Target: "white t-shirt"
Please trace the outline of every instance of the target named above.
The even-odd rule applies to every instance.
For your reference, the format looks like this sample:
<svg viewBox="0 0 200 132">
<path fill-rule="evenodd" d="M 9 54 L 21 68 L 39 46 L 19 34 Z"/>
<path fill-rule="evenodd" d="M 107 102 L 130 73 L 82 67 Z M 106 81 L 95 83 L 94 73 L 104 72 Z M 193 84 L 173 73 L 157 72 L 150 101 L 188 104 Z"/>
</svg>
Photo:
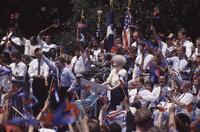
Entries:
<svg viewBox="0 0 200 132">
<path fill-rule="evenodd" d="M 25 47 L 25 49 L 24 54 L 27 55 L 31 56 L 35 56 L 35 53 L 34 52 L 36 48 L 41 48 L 41 46 L 39 44 L 35 45 L 31 45 L 31 44 L 30 40 L 23 38 L 24 43 Z"/>
</svg>

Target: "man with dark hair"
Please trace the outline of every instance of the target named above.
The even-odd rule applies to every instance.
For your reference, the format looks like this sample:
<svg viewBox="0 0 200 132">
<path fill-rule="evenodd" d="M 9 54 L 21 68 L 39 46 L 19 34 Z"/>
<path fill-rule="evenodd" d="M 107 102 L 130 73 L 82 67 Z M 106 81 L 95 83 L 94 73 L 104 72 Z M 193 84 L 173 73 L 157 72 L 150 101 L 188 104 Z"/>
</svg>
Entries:
<svg viewBox="0 0 200 132">
<path fill-rule="evenodd" d="M 180 42 L 182 45 L 183 46 L 186 48 L 186 52 L 185 53 L 188 58 L 191 57 L 192 53 L 193 45 L 194 44 L 187 39 L 187 34 L 185 29 L 183 27 L 182 29 L 178 31 L 178 38 Z"/>
<path fill-rule="evenodd" d="M 178 110 L 182 113 L 186 114 L 191 117 L 192 117 L 192 103 L 194 99 L 194 97 L 191 92 L 192 86 L 191 81 L 183 81 L 182 85 L 181 86 L 181 90 L 182 94 L 176 97 L 178 98 L 175 100 L 175 104 L 177 105 Z"/>
<path fill-rule="evenodd" d="M 122 129 L 120 125 L 116 123 L 113 123 L 109 125 L 110 131 L 111 132 L 121 132 Z"/>
<path fill-rule="evenodd" d="M 153 121 L 152 116 L 152 115 L 151 111 L 147 108 L 143 107 L 143 108 L 138 109 L 135 114 L 135 115 L 136 131 L 139 132 L 144 132 L 151 128 L 152 126 Z"/>
<path fill-rule="evenodd" d="M 197 57 L 200 53 L 200 38 L 199 36 L 196 40 L 196 48 L 194 48 L 194 51 L 192 55 L 192 59 L 195 60 L 196 60 Z"/>
<path fill-rule="evenodd" d="M 48 53 L 50 49 L 53 48 L 57 49 L 57 45 L 53 44 L 52 43 L 52 37 L 49 35 L 45 35 L 43 40 L 42 41 L 41 34 L 45 32 L 43 31 L 41 31 L 37 37 L 37 40 L 40 45 L 41 45 L 42 49 L 42 51 L 47 53 L 47 51 Z"/>
<path fill-rule="evenodd" d="M 57 101 L 60 101 L 60 103 L 64 101 L 67 96 L 67 93 L 66 93 L 69 88 L 72 89 L 74 88 L 71 88 L 75 86 L 76 79 L 74 75 L 71 70 L 72 69 L 67 68 L 65 64 L 65 58 L 61 57 L 55 59 L 55 63 L 52 63 L 48 58 L 43 55 L 42 56 L 42 60 L 49 66 L 50 70 L 52 70 L 53 73 L 58 87 L 59 87 L 59 97 L 60 95 L 59 99 L 55 96 Z M 41 51 L 40 53 L 42 54 Z"/>
<path fill-rule="evenodd" d="M 30 61 L 28 73 L 30 78 L 31 78 L 32 88 L 33 94 L 38 100 L 38 104 L 34 107 L 34 111 L 33 111 L 35 116 L 39 113 L 41 108 L 42 108 L 47 97 L 48 92 L 47 91 L 48 89 L 44 86 L 47 86 L 48 85 L 47 80 L 49 73 L 49 69 L 47 65 L 41 58 L 42 56 L 38 53 L 42 50 L 40 48 L 36 48 L 35 51 L 36 60 L 35 58 L 31 63 Z"/>
<path fill-rule="evenodd" d="M 186 59 L 184 54 L 186 50 L 184 46 L 180 46 L 175 50 L 177 50 L 176 53 L 177 51 L 177 56 L 171 57 L 172 58 L 167 58 L 167 62 L 170 64 L 171 62 L 173 66 L 172 67 L 172 71 L 173 69 L 174 74 L 178 76 L 179 80 L 188 80 L 189 76 L 190 68 L 189 70 L 187 58 Z"/>
<path fill-rule="evenodd" d="M 27 67 L 21 60 L 21 56 L 20 52 L 14 52 L 11 54 L 11 58 L 13 62 L 14 63 L 12 63 L 8 66 L 11 68 L 12 74 L 12 81 L 14 81 L 22 84 L 22 86 L 24 82 L 26 77 Z"/>
<path fill-rule="evenodd" d="M 98 121 L 94 119 L 90 119 L 88 122 L 89 132 L 99 132 L 100 130 L 100 125 Z"/>
<path fill-rule="evenodd" d="M 177 131 L 183 132 L 187 132 L 190 131 L 190 126 L 191 120 L 187 115 L 182 113 L 178 113 L 175 117 L 175 119 L 176 127 Z"/>
<path fill-rule="evenodd" d="M 1 53 L 3 51 L 5 53 L 11 54 L 13 52 L 18 52 L 23 53 L 24 47 L 22 39 L 21 39 L 17 33 L 17 31 L 16 27 L 12 26 L 11 25 L 8 29 L 7 34 L 7 36 L 4 36 L 2 39 L 2 40 L 0 44 L 0 49 Z"/>
</svg>

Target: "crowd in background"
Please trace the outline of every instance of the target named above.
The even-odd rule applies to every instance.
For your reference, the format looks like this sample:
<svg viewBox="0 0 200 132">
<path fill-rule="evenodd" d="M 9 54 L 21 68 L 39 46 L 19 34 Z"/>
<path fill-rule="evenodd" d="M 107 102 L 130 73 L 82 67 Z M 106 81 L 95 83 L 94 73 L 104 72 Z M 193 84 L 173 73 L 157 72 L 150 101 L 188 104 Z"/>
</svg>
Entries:
<svg viewBox="0 0 200 132">
<path fill-rule="evenodd" d="M 0 94 L 1 100 L 0 127 L 0 131 L 40 131 L 51 132 L 55 131 L 62 132 L 66 131 L 101 132 L 118 132 L 125 131 L 129 132 L 133 131 L 142 132 L 163 132 L 167 131 L 174 132 L 196 132 L 200 131 L 200 37 L 196 38 L 196 41 L 192 42 L 187 34 L 186 30 L 182 29 L 177 32 L 164 35 L 156 33 L 152 25 L 152 38 L 144 38 L 138 28 L 133 28 L 131 32 L 131 45 L 124 47 L 121 35 L 117 35 L 110 51 L 106 51 L 104 41 L 99 42 L 93 37 L 88 45 L 80 41 L 73 55 L 67 55 L 61 52 L 57 45 L 53 44 L 51 36 L 43 30 L 38 34 L 28 39 L 18 35 L 16 28 L 11 26 L 1 40 L 0 49 Z M 100 93 L 95 92 L 94 84 L 100 87 Z M 96 69 L 97 73 L 93 75 L 89 74 Z M 82 84 L 83 80 L 88 80 L 88 83 Z"/>
</svg>

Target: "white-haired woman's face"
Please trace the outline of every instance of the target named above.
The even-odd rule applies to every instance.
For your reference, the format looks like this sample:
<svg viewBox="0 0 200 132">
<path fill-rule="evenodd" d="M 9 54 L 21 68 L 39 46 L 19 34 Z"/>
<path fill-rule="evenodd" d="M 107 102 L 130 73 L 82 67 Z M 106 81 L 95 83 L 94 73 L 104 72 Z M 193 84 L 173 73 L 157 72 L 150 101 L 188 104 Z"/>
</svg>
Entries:
<svg viewBox="0 0 200 132">
<path fill-rule="evenodd" d="M 121 67 L 118 63 L 114 62 L 113 63 L 113 67 L 116 68 L 121 68 Z"/>
</svg>

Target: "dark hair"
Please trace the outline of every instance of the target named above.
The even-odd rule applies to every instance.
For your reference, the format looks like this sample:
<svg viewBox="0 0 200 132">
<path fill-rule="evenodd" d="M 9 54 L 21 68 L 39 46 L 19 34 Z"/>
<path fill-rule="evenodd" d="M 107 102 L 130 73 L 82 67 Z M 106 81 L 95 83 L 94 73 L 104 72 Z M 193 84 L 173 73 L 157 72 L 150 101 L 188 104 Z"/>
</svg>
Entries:
<svg viewBox="0 0 200 132">
<path fill-rule="evenodd" d="M 147 132 L 165 132 L 165 131 L 158 127 L 154 126 L 155 127 L 151 127 Z"/>
<path fill-rule="evenodd" d="M 197 37 L 196 40 L 200 41 L 200 37 Z"/>
<path fill-rule="evenodd" d="M 140 82 L 143 84 L 144 84 L 144 78 L 143 77 L 139 77 Z"/>
<path fill-rule="evenodd" d="M 187 115 L 182 113 L 178 113 L 175 118 L 176 126 L 177 131 L 184 132 L 188 132 L 190 127 L 191 120 L 190 119 Z"/>
<path fill-rule="evenodd" d="M 88 121 L 89 131 L 90 132 L 100 132 L 100 126 L 99 122 L 95 119 L 91 119 Z"/>
<path fill-rule="evenodd" d="M 150 80 L 146 80 L 145 82 L 145 86 L 148 84 L 153 88 L 154 85 L 152 81 Z"/>
<path fill-rule="evenodd" d="M 151 111 L 147 108 L 143 107 L 143 108 L 138 109 L 135 114 L 135 120 L 136 126 L 144 130 L 148 130 L 151 126 L 153 121 L 152 119 L 152 115 Z"/>
<path fill-rule="evenodd" d="M 34 51 L 35 55 L 36 54 L 41 50 L 40 48 L 36 48 Z"/>
<path fill-rule="evenodd" d="M 137 54 L 137 47 L 131 46 L 127 49 L 132 52 L 136 52 Z"/>
<path fill-rule="evenodd" d="M 60 61 L 61 63 L 65 63 L 66 62 L 65 58 L 61 57 L 59 57 L 54 60 L 56 61 Z"/>
<path fill-rule="evenodd" d="M 111 132 L 121 132 L 121 126 L 117 123 L 115 122 L 109 125 L 109 127 Z"/>
<path fill-rule="evenodd" d="M 191 90 L 192 88 L 192 82 L 187 80 L 188 81 L 184 80 L 186 81 L 183 81 L 182 86 L 187 87 Z"/>
<path fill-rule="evenodd" d="M 107 54 L 106 56 L 106 60 L 110 61 L 111 59 L 112 61 L 112 55 L 111 54 Z"/>
<path fill-rule="evenodd" d="M 23 55 L 22 57 L 25 61 L 30 62 L 32 61 L 30 60 L 32 60 L 30 56 L 26 55 Z"/>
<path fill-rule="evenodd" d="M 187 33 L 185 29 L 184 28 L 180 29 L 177 33 L 179 34 L 180 33 L 183 35 L 187 35 Z"/>
<path fill-rule="evenodd" d="M 136 126 L 133 114 L 129 111 L 130 112 L 127 112 L 126 120 L 127 132 L 131 132 L 136 130 Z"/>
<path fill-rule="evenodd" d="M 103 125 L 101 126 L 100 127 L 100 132 L 110 132 L 110 130 L 107 126 Z"/>
<path fill-rule="evenodd" d="M 13 52 L 11 55 L 11 57 L 14 57 L 20 60 L 21 60 L 21 53 L 19 52 Z"/>
</svg>

